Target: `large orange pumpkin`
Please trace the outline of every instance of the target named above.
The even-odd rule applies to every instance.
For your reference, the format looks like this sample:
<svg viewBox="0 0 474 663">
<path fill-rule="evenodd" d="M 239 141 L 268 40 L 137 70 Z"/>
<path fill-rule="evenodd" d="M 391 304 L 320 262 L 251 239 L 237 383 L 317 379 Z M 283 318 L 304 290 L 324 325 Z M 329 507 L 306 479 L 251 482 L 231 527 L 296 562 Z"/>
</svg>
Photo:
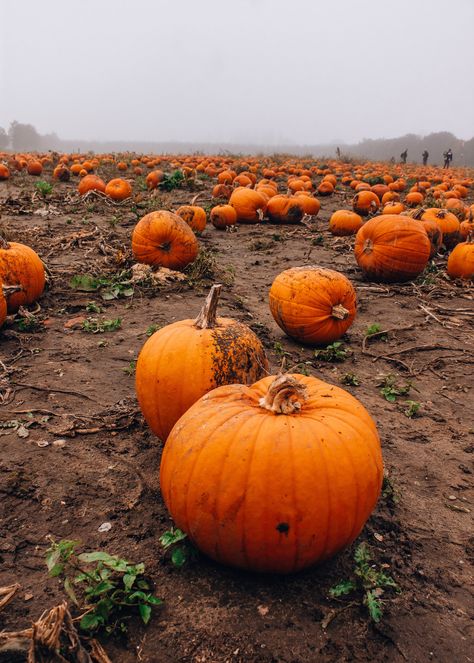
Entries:
<svg viewBox="0 0 474 663">
<path fill-rule="evenodd" d="M 160 488 L 166 505 L 176 524 L 202 552 L 221 563 L 258 572 L 292 573 L 331 557 L 354 541 L 374 508 L 380 493 L 383 475 L 381 448 L 375 423 L 361 403 L 346 391 L 315 378 L 295 374 L 267 377 L 250 386 L 232 385 L 218 388 L 199 399 L 180 419 L 171 432 L 163 453 L 160 474 Z"/>
<path fill-rule="evenodd" d="M 357 213 L 363 216 L 366 216 L 377 211 L 380 206 L 380 201 L 377 195 L 371 191 L 366 191 L 362 190 L 357 193 L 354 197 L 353 202 L 353 210 Z"/>
<path fill-rule="evenodd" d="M 270 309 L 275 321 L 286 334 L 304 344 L 328 344 L 341 337 L 353 322 L 356 312 L 356 296 L 353 286 L 345 276 L 333 270 L 312 266 L 304 266 L 285 270 L 276 277 L 270 289 L 269 298 Z"/>
<path fill-rule="evenodd" d="M 193 232 L 183 219 L 169 211 L 162 210 L 149 213 L 137 223 L 132 234 L 132 249 L 135 259 L 139 262 L 156 266 L 162 266 L 172 269 L 182 269 L 196 258 L 199 248 L 198 242 Z"/>
<path fill-rule="evenodd" d="M 88 174 L 81 179 L 78 184 L 78 191 L 80 195 L 83 195 L 91 190 L 95 190 L 105 194 L 106 186 L 105 182 L 98 176 L 93 174 Z"/>
<path fill-rule="evenodd" d="M 262 220 L 266 207 L 266 200 L 264 196 L 256 190 L 243 187 L 238 187 L 233 192 L 229 200 L 229 204 L 233 206 L 236 211 L 238 222 L 247 223 L 257 223 Z"/>
<path fill-rule="evenodd" d="M 441 229 L 443 237 L 443 243 L 447 249 L 453 248 L 460 240 L 460 223 L 457 217 L 451 212 L 445 209 L 431 208 L 426 209 L 421 217 L 421 220 L 433 220 L 437 222 Z"/>
<path fill-rule="evenodd" d="M 215 285 L 211 290 L 204 306 L 196 320 L 182 320 L 162 328 L 150 337 L 141 350 L 136 367 L 136 390 L 140 407 L 150 427 L 158 437 L 165 441 L 171 429 L 184 412 L 204 394 L 218 386 L 234 383 L 250 384 L 264 375 L 267 367 L 267 362 L 262 344 L 254 333 L 243 323 L 227 318 L 215 317 L 221 285 Z"/>
<path fill-rule="evenodd" d="M 354 250 L 356 259 L 365 276 L 370 280 L 386 282 L 404 282 L 416 278 L 424 269 L 428 261 L 431 250 L 431 245 L 425 230 L 419 221 L 406 217 L 394 215 L 382 215 L 371 219 L 364 224 L 357 233 Z"/>
<path fill-rule="evenodd" d="M 15 313 L 20 307 L 33 302 L 42 294 L 45 286 L 45 270 L 42 261 L 33 249 L 21 243 L 9 242 L 0 237 L 0 282 L 7 286 L 15 286 L 20 285 L 22 289 L 7 298 L 8 312 Z"/>
<path fill-rule="evenodd" d="M 457 244 L 449 256 L 447 264 L 447 271 L 449 276 L 454 279 L 458 278 L 463 279 L 470 280 L 474 279 L 474 241 L 469 237 L 467 241 Z"/>
</svg>

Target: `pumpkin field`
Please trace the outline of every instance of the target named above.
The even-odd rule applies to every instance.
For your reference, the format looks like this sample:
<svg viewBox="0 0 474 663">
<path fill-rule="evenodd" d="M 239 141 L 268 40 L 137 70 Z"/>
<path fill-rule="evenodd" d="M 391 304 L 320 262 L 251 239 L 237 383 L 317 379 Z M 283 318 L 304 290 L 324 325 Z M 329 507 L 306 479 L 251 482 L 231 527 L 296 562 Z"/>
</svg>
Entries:
<svg viewBox="0 0 474 663">
<path fill-rule="evenodd" d="M 472 662 L 472 616 L 474 397 L 474 169 L 289 156 L 106 154 L 0 152 L 0 661 L 53 661 L 141 663 Z"/>
</svg>

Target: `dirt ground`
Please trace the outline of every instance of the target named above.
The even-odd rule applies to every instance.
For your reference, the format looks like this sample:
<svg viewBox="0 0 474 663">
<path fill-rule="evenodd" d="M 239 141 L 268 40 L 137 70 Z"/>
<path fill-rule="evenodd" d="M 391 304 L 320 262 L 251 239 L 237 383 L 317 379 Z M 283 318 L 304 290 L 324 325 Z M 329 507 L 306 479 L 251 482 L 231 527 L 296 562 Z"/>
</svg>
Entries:
<svg viewBox="0 0 474 663">
<path fill-rule="evenodd" d="M 184 188 L 156 197 L 143 191 L 141 200 L 113 206 L 92 195 L 81 201 L 73 183 L 56 184 L 46 201 L 34 189 L 35 178 L 17 172 L 10 182 L 0 182 L 0 231 L 10 239 L 30 244 L 47 264 L 51 280 L 37 307 L 31 306 L 41 324 L 33 331 L 20 331 L 18 322 L 10 318 L 0 333 L 0 528 L 0 586 L 20 581 L 22 590 L 0 614 L 0 629 L 22 629 L 65 597 L 61 583 L 47 575 L 44 559 L 48 537 L 80 539 L 88 549 L 104 549 L 145 565 L 163 605 L 145 628 L 137 620 L 124 642 L 102 640 L 112 661 L 155 663 L 179 662 L 339 663 L 352 661 L 465 663 L 474 660 L 472 614 L 472 454 L 474 450 L 474 324 L 473 287 L 449 282 L 443 270 L 430 269 L 413 284 L 387 286 L 365 283 L 353 257 L 353 239 L 332 237 L 326 226 L 332 211 L 349 205 L 350 193 L 340 192 L 322 200 L 322 211 L 311 226 L 240 225 L 235 233 L 218 231 L 209 225 L 199 239 L 207 259 L 201 274 L 153 287 L 135 286 L 133 296 L 104 301 L 100 292 L 84 292 L 70 287 L 71 277 L 87 274 L 109 278 L 131 267 L 130 236 L 137 219 L 152 209 L 189 202 L 194 194 Z M 329 598 L 329 588 L 352 574 L 354 547 L 321 566 L 288 578 L 253 575 L 222 567 L 202 557 L 183 569 L 174 568 L 157 540 L 172 525 L 159 493 L 159 467 L 162 445 L 147 428 L 135 400 L 133 366 L 150 326 L 196 316 L 212 282 L 224 283 L 219 313 L 247 323 L 264 342 L 273 372 L 277 371 L 285 354 L 288 367 L 304 363 L 308 372 L 354 393 L 374 417 L 381 436 L 385 466 L 394 492 L 386 491 L 359 538 L 368 542 L 376 563 L 385 564 L 402 591 L 384 594 L 384 617 L 378 625 L 371 623 L 358 595 L 336 600 Z M 358 316 L 343 340 L 351 355 L 340 363 L 323 362 L 283 334 L 270 315 L 267 292 L 275 276 L 287 267 L 307 264 L 335 268 L 350 278 L 358 293 Z M 65 323 L 78 316 L 123 320 L 120 329 L 96 335 Z M 412 382 L 411 393 L 391 404 L 382 397 L 380 382 L 391 373 L 401 385 Z M 377 322 L 387 333 L 364 342 L 366 329 Z M 406 417 L 407 399 L 422 403 L 417 417 Z M 345 386 L 340 382 L 348 372 L 357 375 L 360 386 Z M 99 315 L 85 310 L 91 300 L 104 309 Z M 209 201 L 211 182 L 204 182 L 203 205 Z M 104 521 L 113 525 L 106 533 L 97 530 Z M 446 258 L 435 259 L 442 268 Z"/>
</svg>

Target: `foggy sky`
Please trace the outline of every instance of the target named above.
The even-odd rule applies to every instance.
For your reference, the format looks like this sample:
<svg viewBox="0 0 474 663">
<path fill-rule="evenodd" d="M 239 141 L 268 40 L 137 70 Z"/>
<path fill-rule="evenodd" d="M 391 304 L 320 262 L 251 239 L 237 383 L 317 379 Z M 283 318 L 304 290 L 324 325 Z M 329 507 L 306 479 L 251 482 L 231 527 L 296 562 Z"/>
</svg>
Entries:
<svg viewBox="0 0 474 663">
<path fill-rule="evenodd" d="M 425 134 L 445 130 L 467 140 L 474 135 L 474 50 L 472 43 L 474 0 L 398 0 L 395 4 L 376 0 L 83 0 L 76 2 L 70 0 L 0 0 L 0 126 L 7 128 L 12 120 L 33 124 L 40 133 L 56 132 L 61 138 L 112 140 L 247 142 L 274 144 L 295 143 L 356 142 L 364 138 L 394 137 L 408 133 Z"/>
</svg>

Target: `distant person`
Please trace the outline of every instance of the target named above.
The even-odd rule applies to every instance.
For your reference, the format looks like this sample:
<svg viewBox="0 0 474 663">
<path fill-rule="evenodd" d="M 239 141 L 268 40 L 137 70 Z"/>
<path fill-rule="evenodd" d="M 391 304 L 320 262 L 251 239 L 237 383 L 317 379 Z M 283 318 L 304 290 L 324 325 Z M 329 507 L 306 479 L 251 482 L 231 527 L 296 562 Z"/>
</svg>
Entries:
<svg viewBox="0 0 474 663">
<path fill-rule="evenodd" d="M 407 149 L 400 154 L 401 163 L 406 164 L 407 158 L 407 153 L 408 155 Z"/>
<path fill-rule="evenodd" d="M 393 155 L 390 159 L 390 163 L 393 164 L 395 164 L 395 158 Z"/>
<path fill-rule="evenodd" d="M 453 154 L 451 148 L 450 148 L 445 152 L 443 154 L 444 160 L 444 164 L 443 168 L 445 169 L 449 169 L 451 162 L 453 159 Z"/>
<path fill-rule="evenodd" d="M 337 158 L 340 159 L 341 157 L 341 152 L 339 147 L 338 146 L 336 150 Z"/>
<path fill-rule="evenodd" d="M 427 164 L 428 159 L 429 155 L 428 151 L 425 149 L 422 154 L 422 158 L 423 166 L 426 166 Z"/>
</svg>

